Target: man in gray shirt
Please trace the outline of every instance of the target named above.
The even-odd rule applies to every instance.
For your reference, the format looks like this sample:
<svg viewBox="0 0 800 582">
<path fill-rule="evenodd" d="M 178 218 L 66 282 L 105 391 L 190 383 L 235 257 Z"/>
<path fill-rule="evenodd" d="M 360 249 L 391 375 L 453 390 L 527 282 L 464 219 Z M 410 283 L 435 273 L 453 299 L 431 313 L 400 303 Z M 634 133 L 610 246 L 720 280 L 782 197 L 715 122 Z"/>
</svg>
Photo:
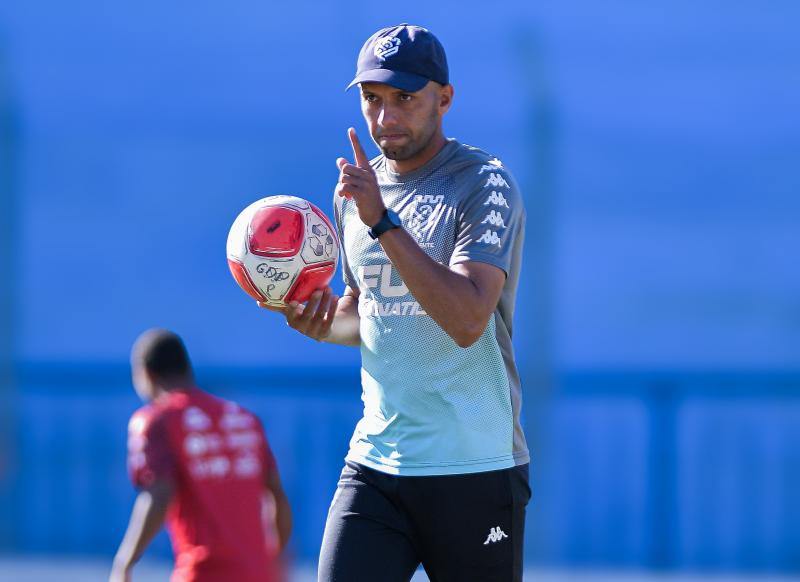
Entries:
<svg viewBox="0 0 800 582">
<path fill-rule="evenodd" d="M 290 326 L 314 339 L 361 347 L 364 415 L 356 427 L 327 523 L 320 558 L 319 581 L 407 581 L 421 562 L 432 580 L 501 582 L 521 579 L 525 506 L 529 500 L 528 473 L 529 455 L 520 425 L 520 385 L 511 342 L 513 312 L 524 235 L 525 211 L 517 184 L 499 159 L 443 136 L 442 119 L 453 100 L 444 48 L 425 28 L 405 24 L 382 29 L 368 39 L 359 56 L 357 74 L 351 85 L 360 89 L 362 111 L 381 155 L 369 162 L 352 127 L 349 131 L 355 162 L 337 159 L 340 175 L 333 201 L 341 243 L 345 293 L 339 300 L 329 288 L 315 293 L 305 306 L 291 303 L 284 312 Z"/>
</svg>

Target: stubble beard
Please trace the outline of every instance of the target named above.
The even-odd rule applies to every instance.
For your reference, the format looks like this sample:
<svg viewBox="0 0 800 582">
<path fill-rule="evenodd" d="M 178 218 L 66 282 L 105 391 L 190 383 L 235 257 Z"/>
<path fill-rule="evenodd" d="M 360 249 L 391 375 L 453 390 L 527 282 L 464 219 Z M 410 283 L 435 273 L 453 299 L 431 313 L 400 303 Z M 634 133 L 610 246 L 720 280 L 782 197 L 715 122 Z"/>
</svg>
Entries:
<svg viewBox="0 0 800 582">
<path fill-rule="evenodd" d="M 413 158 L 426 148 L 434 138 L 438 124 L 437 111 L 434 109 L 429 117 L 428 121 L 424 126 L 430 130 L 417 139 L 411 139 L 406 145 L 398 147 L 383 147 L 379 146 L 383 154 L 387 159 L 401 161 L 407 160 Z"/>
<path fill-rule="evenodd" d="M 401 147 L 380 147 L 383 154 L 387 159 L 403 161 L 413 158 L 423 150 L 430 142 L 433 135 L 431 134 L 422 144 L 420 139 L 412 141 Z"/>
</svg>

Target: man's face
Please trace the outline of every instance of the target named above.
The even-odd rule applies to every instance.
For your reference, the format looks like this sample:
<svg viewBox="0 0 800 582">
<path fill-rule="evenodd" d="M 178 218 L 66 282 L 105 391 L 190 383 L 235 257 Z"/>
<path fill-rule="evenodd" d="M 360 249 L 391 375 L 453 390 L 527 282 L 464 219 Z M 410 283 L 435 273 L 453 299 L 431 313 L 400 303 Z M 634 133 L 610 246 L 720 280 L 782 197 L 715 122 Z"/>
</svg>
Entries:
<svg viewBox="0 0 800 582">
<path fill-rule="evenodd" d="M 452 91 L 450 86 L 443 86 L 431 81 L 420 91 L 412 93 L 381 83 L 368 82 L 360 84 L 362 112 L 366 120 L 373 139 L 388 159 L 397 160 L 408 160 L 420 153 L 431 141 L 441 127 L 442 117 L 449 107 Z"/>
</svg>

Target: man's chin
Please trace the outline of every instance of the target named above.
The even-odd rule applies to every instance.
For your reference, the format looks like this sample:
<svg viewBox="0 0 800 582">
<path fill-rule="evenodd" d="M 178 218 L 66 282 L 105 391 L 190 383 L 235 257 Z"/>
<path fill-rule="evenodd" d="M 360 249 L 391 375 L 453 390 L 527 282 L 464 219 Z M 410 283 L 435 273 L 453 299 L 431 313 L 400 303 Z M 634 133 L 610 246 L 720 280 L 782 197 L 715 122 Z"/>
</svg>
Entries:
<svg viewBox="0 0 800 582">
<path fill-rule="evenodd" d="M 386 158 L 396 161 L 404 161 L 414 156 L 413 152 L 409 152 L 407 148 L 389 147 L 385 148 L 381 146 L 381 151 Z"/>
</svg>

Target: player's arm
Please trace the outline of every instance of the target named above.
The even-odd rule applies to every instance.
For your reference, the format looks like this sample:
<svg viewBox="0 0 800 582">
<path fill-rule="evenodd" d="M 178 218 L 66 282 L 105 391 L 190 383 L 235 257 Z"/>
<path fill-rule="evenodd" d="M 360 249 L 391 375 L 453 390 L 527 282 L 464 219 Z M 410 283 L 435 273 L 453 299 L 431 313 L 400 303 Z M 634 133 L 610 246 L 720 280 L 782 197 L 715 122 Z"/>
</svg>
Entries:
<svg viewBox="0 0 800 582">
<path fill-rule="evenodd" d="M 480 337 L 497 305 L 506 279 L 505 272 L 496 266 L 482 262 L 468 261 L 448 267 L 435 261 L 426 254 L 403 228 L 386 231 L 379 239 L 384 250 L 411 293 L 427 313 L 460 347 L 469 347 Z M 349 133 L 356 161 L 355 165 L 349 164 L 341 157 L 337 162 L 340 169 L 340 180 L 336 190 L 339 195 L 351 198 L 356 202 L 360 219 L 365 225 L 372 226 L 381 219 L 386 208 L 381 196 L 376 177 L 358 140 L 355 130 L 351 128 Z"/>
<path fill-rule="evenodd" d="M 485 329 L 492 314 L 496 308 L 506 279 L 505 271 L 487 263 L 471 261 L 449 267 L 436 262 L 426 254 L 404 229 L 398 228 L 385 232 L 379 239 L 384 250 L 410 292 L 432 319 L 461 347 L 468 347 L 477 341 Z"/>
<path fill-rule="evenodd" d="M 126 533 L 114 559 L 110 582 L 127 582 L 130 578 L 133 566 L 141 557 L 147 547 L 163 525 L 168 507 L 174 492 L 173 482 L 169 479 L 161 479 L 155 481 L 148 487 L 142 490 L 137 496 Z"/>
<path fill-rule="evenodd" d="M 273 467 L 273 469 L 266 472 L 265 479 L 265 487 L 271 494 L 275 503 L 275 520 L 281 551 L 285 548 L 291 535 L 292 527 L 292 514 L 290 504 L 283 488 L 282 483 L 277 468 Z"/>
<path fill-rule="evenodd" d="M 288 325 L 301 333 L 318 341 L 351 346 L 360 346 L 361 341 L 359 327 L 358 300 L 359 290 L 347 286 L 341 298 L 335 295 L 329 287 L 314 292 L 306 304 L 291 301 L 286 308 L 275 308 L 259 302 L 259 306 L 269 309 L 282 312 L 285 316 Z"/>
</svg>

